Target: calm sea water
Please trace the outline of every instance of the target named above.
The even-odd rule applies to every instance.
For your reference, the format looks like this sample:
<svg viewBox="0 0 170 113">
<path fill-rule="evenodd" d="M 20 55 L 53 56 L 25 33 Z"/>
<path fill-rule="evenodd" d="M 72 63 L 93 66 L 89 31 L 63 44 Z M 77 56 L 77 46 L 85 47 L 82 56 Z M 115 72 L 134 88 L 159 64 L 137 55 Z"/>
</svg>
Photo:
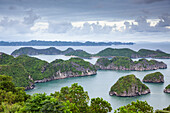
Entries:
<svg viewBox="0 0 170 113">
<path fill-rule="evenodd" d="M 154 71 L 101 71 L 103 70 L 97 71 L 97 75 L 90 76 L 84 77 L 77 77 L 58 80 L 51 81 L 46 83 L 37 83 L 35 89 L 27 91 L 28 94 L 40 93 L 44 93 L 44 92 L 48 94 L 53 93 L 60 90 L 61 88 L 62 87 L 67 86 L 71 86 L 71 84 L 76 83 L 83 86 L 85 91 L 88 91 L 88 93 L 91 99 L 92 98 L 101 97 L 111 103 L 111 104 L 114 110 L 115 109 L 123 105 L 127 105 L 128 104 L 132 101 L 140 100 L 144 101 L 145 100 L 152 106 L 156 109 L 161 109 L 168 106 L 170 103 L 170 94 L 167 94 L 163 93 L 163 89 L 169 84 L 170 84 L 170 59 L 157 59 L 157 60 L 165 62 L 168 66 L 168 68 L 166 69 L 161 69 Z M 109 96 L 109 91 L 112 85 L 122 76 L 124 76 L 130 74 L 135 74 L 141 81 L 145 75 L 149 73 L 159 71 L 164 74 L 165 83 L 161 84 L 144 83 L 150 88 L 151 92 L 151 93 L 146 95 L 135 97 L 123 97 Z M 152 49 L 154 50 L 159 49 L 164 51 L 170 53 L 170 43 L 144 43 L 146 44 L 139 43 L 141 44 L 137 44 L 129 46 L 125 45 L 119 46 L 111 46 L 109 47 L 116 48 L 130 48 L 137 51 L 138 50 L 142 48 L 148 49 Z M 36 55 L 38 56 L 33 56 L 49 62 L 60 58 L 66 60 L 71 58 L 63 55 Z M 78 49 L 82 49 L 88 52 L 92 53 L 96 53 L 101 50 L 108 47 L 104 46 L 98 46 L 94 47 L 88 46 L 74 46 L 71 48 Z M 4 52 L 8 54 L 9 54 L 16 49 L 21 48 L 18 46 L 0 46 L 0 52 Z M 94 64 L 96 62 L 97 58 L 93 58 L 91 59 L 84 59 Z M 59 47 L 55 47 L 62 50 L 64 50 L 68 48 L 68 46 L 61 46 Z M 36 48 L 47 48 L 47 46 L 33 46 Z"/>
</svg>

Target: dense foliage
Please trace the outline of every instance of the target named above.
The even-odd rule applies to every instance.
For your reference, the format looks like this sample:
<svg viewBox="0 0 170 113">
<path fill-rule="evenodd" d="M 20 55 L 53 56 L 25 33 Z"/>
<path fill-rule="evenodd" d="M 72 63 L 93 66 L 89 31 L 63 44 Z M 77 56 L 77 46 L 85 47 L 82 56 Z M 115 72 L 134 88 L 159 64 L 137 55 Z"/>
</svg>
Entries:
<svg viewBox="0 0 170 113">
<path fill-rule="evenodd" d="M 141 57 L 149 57 L 158 58 L 163 56 L 166 57 L 170 57 L 170 54 L 163 52 L 159 50 L 154 51 L 154 50 L 141 49 L 138 51 L 138 55 Z"/>
<path fill-rule="evenodd" d="M 163 109 L 164 110 L 156 110 L 155 113 L 170 113 L 170 104 L 168 107 Z"/>
<path fill-rule="evenodd" d="M 151 106 L 145 101 L 144 102 L 142 101 L 137 100 L 136 102 L 132 101 L 131 104 L 129 104 L 125 106 L 123 106 L 114 111 L 114 113 L 153 113 L 153 107 Z"/>
<path fill-rule="evenodd" d="M 0 112 L 4 112 L 6 113 L 15 111 L 19 109 L 23 104 L 23 102 L 25 102 L 30 96 L 26 94 L 24 90 L 25 90 L 24 88 L 20 87 L 15 87 L 15 86 L 12 82 L 12 77 L 3 75 L 0 75 Z"/>
<path fill-rule="evenodd" d="M 30 82 L 34 82 L 29 79 L 29 74 L 26 69 L 25 69 L 23 65 L 19 64 L 10 64 L 8 65 L 4 65 L 0 66 L 0 75 L 8 75 L 12 77 L 13 77 L 12 82 L 18 87 L 25 87 L 30 85 Z"/>
<path fill-rule="evenodd" d="M 107 48 L 103 50 L 96 54 L 94 55 L 97 56 L 103 56 L 107 57 L 112 56 L 122 56 L 134 58 L 146 58 L 150 57 L 153 58 L 170 58 L 170 54 L 163 52 L 159 50 L 153 51 L 155 50 L 141 49 L 137 52 L 127 48 L 120 49 L 108 48 Z"/>
<path fill-rule="evenodd" d="M 25 87 L 29 86 L 31 82 L 32 83 L 36 80 L 41 80 L 45 78 L 53 78 L 54 76 L 58 77 L 60 75 L 56 74 L 57 72 L 64 73 L 70 73 L 70 71 L 73 75 L 82 75 L 88 73 L 86 72 L 95 71 L 96 73 L 96 69 L 95 66 L 90 63 L 79 58 L 72 58 L 68 60 L 65 61 L 60 59 L 56 59 L 56 60 L 50 63 L 47 62 L 36 58 L 25 55 L 21 55 L 15 58 L 10 55 L 9 55 L 2 53 L 0 55 L 0 74 L 3 74 L 8 75 L 13 77 L 13 82 L 16 86 L 21 87 L 19 86 Z M 70 50 L 69 48 L 68 52 Z"/>
<path fill-rule="evenodd" d="M 133 58 L 170 58 L 170 54 L 163 52 L 159 50 L 153 51 L 155 50 L 141 49 L 138 51 L 134 51 L 128 48 L 123 48 L 119 49 L 113 48 L 107 48 L 95 54 L 91 54 L 86 52 L 87 51 L 79 50 L 75 50 L 71 48 L 66 49 L 68 50 L 62 51 L 60 50 L 53 47 L 52 47 L 45 49 L 37 49 L 30 47 L 23 47 L 21 48 L 16 50 L 12 52 L 12 55 L 16 56 L 21 55 L 36 55 L 40 54 L 53 55 L 60 55 L 60 54 L 68 56 L 76 56 L 86 58 L 92 57 L 93 56 L 106 57 L 121 56 Z"/>
<path fill-rule="evenodd" d="M 88 105 L 89 99 L 89 97 L 87 91 L 84 91 L 83 87 L 77 84 L 77 83 L 71 85 L 73 86 L 69 87 L 65 87 L 61 88 L 60 92 L 54 92 L 56 93 L 49 95 L 51 96 L 44 94 L 34 94 L 31 96 L 26 94 L 24 90 L 24 88 L 19 87 L 15 87 L 15 85 L 11 82 L 12 78 L 10 76 L 0 75 L 0 112 L 13 113 L 41 113 L 39 112 L 48 113 L 97 113 L 95 112 L 105 113 L 110 112 L 112 109 L 111 104 L 101 98 L 93 98 L 91 101 L 91 105 Z"/>
<path fill-rule="evenodd" d="M 164 88 L 166 89 L 170 89 L 170 83 L 169 85 Z"/>
<path fill-rule="evenodd" d="M 146 66 L 151 65 L 153 65 L 157 63 L 158 62 L 154 60 L 150 60 L 150 61 L 145 59 L 141 59 L 138 61 L 131 61 L 133 60 L 128 57 L 124 57 L 118 56 L 116 57 L 115 57 L 110 60 L 106 58 L 99 58 L 96 63 L 101 64 L 99 65 L 107 66 L 111 64 L 114 64 L 114 66 L 121 67 L 129 68 L 137 64 L 139 64 L 143 67 L 146 68 Z"/>
<path fill-rule="evenodd" d="M 71 87 L 62 87 L 60 91 L 50 95 L 46 95 L 45 93 L 41 94 L 34 94 L 31 96 L 26 94 L 23 87 L 15 87 L 15 85 L 11 82 L 12 78 L 9 76 L 4 75 L 0 75 L 0 112 L 7 113 L 59 113 L 106 113 L 111 112 L 112 109 L 111 104 L 99 97 L 91 99 L 91 103 L 89 106 L 89 99 L 88 92 L 84 91 L 83 87 L 79 85 L 76 83 L 72 84 Z M 115 113 L 153 113 L 153 107 L 149 106 L 147 102 L 139 101 L 137 99 L 137 102 L 133 102 L 130 104 L 121 107 L 116 110 L 115 109 Z M 156 113 L 164 113 L 162 111 L 165 113 L 169 111 L 170 106 L 162 110 L 158 110 L 157 109 Z"/>
<path fill-rule="evenodd" d="M 136 56 L 137 54 L 138 53 L 130 49 L 127 48 L 119 49 L 114 48 L 116 49 L 112 48 L 107 48 L 103 50 L 96 54 L 94 55 L 97 56 L 108 56 L 106 57 L 113 56 L 119 56 L 132 57 L 132 55 Z"/>
<path fill-rule="evenodd" d="M 141 88 L 143 92 L 144 90 L 149 89 L 146 85 L 141 82 L 140 79 L 136 78 L 135 75 L 131 74 L 131 75 L 124 76 L 118 79 L 118 81 L 112 86 L 110 91 L 117 92 L 119 94 L 123 93 L 124 91 L 128 92 L 129 88 L 133 86 L 132 85 L 139 87 L 138 88 L 138 92 L 139 92 Z"/>
<path fill-rule="evenodd" d="M 64 55 L 69 56 L 80 56 L 78 57 L 88 58 L 92 56 L 92 55 L 86 52 L 86 51 L 81 50 L 77 50 L 72 52 L 71 52 L 67 54 Z"/>
<path fill-rule="evenodd" d="M 51 63 L 53 66 L 55 71 L 65 72 L 69 72 L 70 71 L 76 74 L 82 75 L 82 72 L 85 72 L 85 70 L 92 71 L 96 71 L 96 70 L 95 66 L 88 62 L 83 60 L 84 59 L 78 58 L 70 58 L 70 59 L 65 61 L 63 60 L 58 59 L 54 61 Z"/>
<path fill-rule="evenodd" d="M 163 78 L 164 77 L 162 73 L 158 72 L 154 72 L 156 73 L 151 73 L 146 75 L 143 79 L 143 81 L 148 80 L 150 80 L 154 82 L 156 80 L 161 78 L 159 77 Z"/>
</svg>

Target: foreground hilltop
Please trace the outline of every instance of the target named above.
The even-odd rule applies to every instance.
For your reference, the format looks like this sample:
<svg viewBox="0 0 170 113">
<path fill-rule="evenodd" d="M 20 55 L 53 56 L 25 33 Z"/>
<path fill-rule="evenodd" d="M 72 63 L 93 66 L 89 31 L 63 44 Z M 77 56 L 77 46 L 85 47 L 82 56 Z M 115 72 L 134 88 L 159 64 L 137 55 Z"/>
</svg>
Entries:
<svg viewBox="0 0 170 113">
<path fill-rule="evenodd" d="M 13 51 L 11 55 L 15 56 L 24 55 L 22 54 L 29 55 L 37 55 L 41 54 L 48 55 L 58 55 L 75 56 L 87 58 L 94 57 L 110 57 L 121 56 L 133 58 L 161 58 L 165 59 L 165 58 L 169 59 L 170 58 L 170 54 L 164 52 L 160 50 L 155 50 L 157 51 L 145 49 L 141 49 L 138 51 L 137 52 L 133 50 L 126 48 L 119 49 L 113 48 L 107 48 L 95 54 L 91 54 L 85 51 L 81 50 L 75 50 L 71 48 L 66 49 L 68 50 L 62 51 L 61 50 L 54 48 L 56 47 L 52 47 L 45 49 L 37 49 L 30 47 L 23 47 L 14 51 Z"/>
<path fill-rule="evenodd" d="M 92 75 L 96 74 L 96 69 L 94 65 L 79 58 L 72 58 L 68 60 L 64 61 L 65 60 L 58 59 L 50 63 L 47 62 L 39 59 L 37 58 L 31 57 L 24 55 L 19 56 L 15 58 L 13 56 L 5 54 L 6 53 L 0 53 L 0 72 L 1 76 L 3 74 L 8 75 L 13 77 L 13 82 L 16 86 L 25 87 L 27 88 L 25 89 L 29 89 L 33 88 L 33 84 L 39 82 L 46 82 L 51 80 L 60 79 L 71 77 L 83 76 Z"/>
<path fill-rule="evenodd" d="M 115 57 L 110 60 L 106 58 L 99 58 L 96 63 L 95 65 L 97 69 L 106 70 L 134 70 L 138 71 L 149 70 L 164 69 L 168 68 L 167 67 L 167 65 L 165 63 L 156 61 L 157 60 L 150 60 L 150 61 L 146 59 L 141 59 L 138 61 L 131 61 L 133 60 L 128 57 L 117 57 L 119 56 Z"/>
<path fill-rule="evenodd" d="M 112 96 L 113 95 L 125 97 L 130 97 L 137 96 L 150 93 L 150 89 L 144 84 L 139 80 L 141 79 L 136 78 L 136 76 L 132 74 L 133 75 L 122 76 L 124 77 L 119 78 L 117 82 L 112 86 L 110 92 L 108 93 Z"/>
</svg>

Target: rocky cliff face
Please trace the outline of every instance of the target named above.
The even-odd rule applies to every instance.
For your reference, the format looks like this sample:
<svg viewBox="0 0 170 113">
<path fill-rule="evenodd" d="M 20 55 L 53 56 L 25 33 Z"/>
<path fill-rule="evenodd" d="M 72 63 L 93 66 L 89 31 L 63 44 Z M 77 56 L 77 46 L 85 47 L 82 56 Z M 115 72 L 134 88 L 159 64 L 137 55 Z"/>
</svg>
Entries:
<svg viewBox="0 0 170 113">
<path fill-rule="evenodd" d="M 36 83 L 45 82 L 58 79 L 61 79 L 73 77 L 85 76 L 94 75 L 97 73 L 97 69 L 96 71 L 95 66 L 90 63 L 83 60 L 84 59 L 76 58 L 71 58 L 71 59 L 66 61 L 60 60 L 56 60 L 51 63 L 52 66 L 50 67 L 53 72 L 54 72 L 52 76 L 50 77 L 39 80 L 35 80 L 34 82 Z M 44 66 L 41 71 L 41 72 L 45 72 L 43 71 L 48 69 L 45 69 L 48 67 Z"/>
<path fill-rule="evenodd" d="M 106 58 L 102 58 L 98 59 L 95 65 L 97 69 L 106 70 L 132 70 L 139 71 L 150 70 L 165 69 L 167 68 L 167 65 L 165 63 L 156 61 L 157 60 L 151 60 L 149 61 L 145 59 L 141 59 L 143 60 L 133 62 L 130 58 L 125 60 L 125 59 L 122 59 L 123 57 L 119 57 L 120 59 L 117 59 L 115 56 L 114 58 L 108 61 L 108 59 Z M 122 60 L 120 60 L 121 58 Z"/>
<path fill-rule="evenodd" d="M 129 89 L 128 92 L 124 91 L 123 93 L 119 94 L 117 92 L 111 91 L 109 93 L 110 96 L 117 95 L 115 96 L 126 97 L 131 97 L 143 95 L 150 93 L 150 89 L 149 89 L 142 91 L 142 90 L 141 88 L 138 92 L 138 88 L 134 87 L 136 86 L 131 86 L 133 87 Z"/>
<path fill-rule="evenodd" d="M 143 82 L 154 83 L 164 83 L 164 78 L 163 74 L 159 72 L 155 72 L 155 73 L 148 74 L 143 78 Z"/>
<path fill-rule="evenodd" d="M 57 71 L 55 75 L 54 76 L 49 78 L 45 78 L 41 80 L 36 80 L 33 82 L 38 83 L 47 82 L 53 80 L 61 79 L 73 77 L 78 77 L 85 76 L 96 75 L 97 74 L 96 71 L 92 71 L 82 72 L 82 74 L 75 73 L 71 71 L 65 72 L 63 72 Z"/>
<path fill-rule="evenodd" d="M 113 96 L 114 95 L 124 97 L 129 97 L 138 96 L 150 93 L 150 89 L 137 78 L 136 79 L 135 75 L 129 75 L 119 78 L 119 80 L 111 87 L 111 91 L 110 89 L 109 95 Z"/>
<path fill-rule="evenodd" d="M 164 90 L 165 93 L 170 93 L 170 83 Z"/>
</svg>

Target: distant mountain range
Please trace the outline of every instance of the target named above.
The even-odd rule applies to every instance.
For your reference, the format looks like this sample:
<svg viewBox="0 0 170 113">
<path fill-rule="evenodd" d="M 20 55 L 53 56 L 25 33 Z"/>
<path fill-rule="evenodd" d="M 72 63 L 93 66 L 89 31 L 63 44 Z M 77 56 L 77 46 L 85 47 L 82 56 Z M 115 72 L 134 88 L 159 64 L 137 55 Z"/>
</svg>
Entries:
<svg viewBox="0 0 170 113">
<path fill-rule="evenodd" d="M 32 41 L 22 42 L 14 42 L 0 41 L 0 46 L 104 46 L 119 45 L 132 45 L 136 43 L 130 42 L 93 42 L 89 41 L 85 42 L 79 42 L 63 41 L 46 41 L 34 40 L 30 40 Z"/>
</svg>

